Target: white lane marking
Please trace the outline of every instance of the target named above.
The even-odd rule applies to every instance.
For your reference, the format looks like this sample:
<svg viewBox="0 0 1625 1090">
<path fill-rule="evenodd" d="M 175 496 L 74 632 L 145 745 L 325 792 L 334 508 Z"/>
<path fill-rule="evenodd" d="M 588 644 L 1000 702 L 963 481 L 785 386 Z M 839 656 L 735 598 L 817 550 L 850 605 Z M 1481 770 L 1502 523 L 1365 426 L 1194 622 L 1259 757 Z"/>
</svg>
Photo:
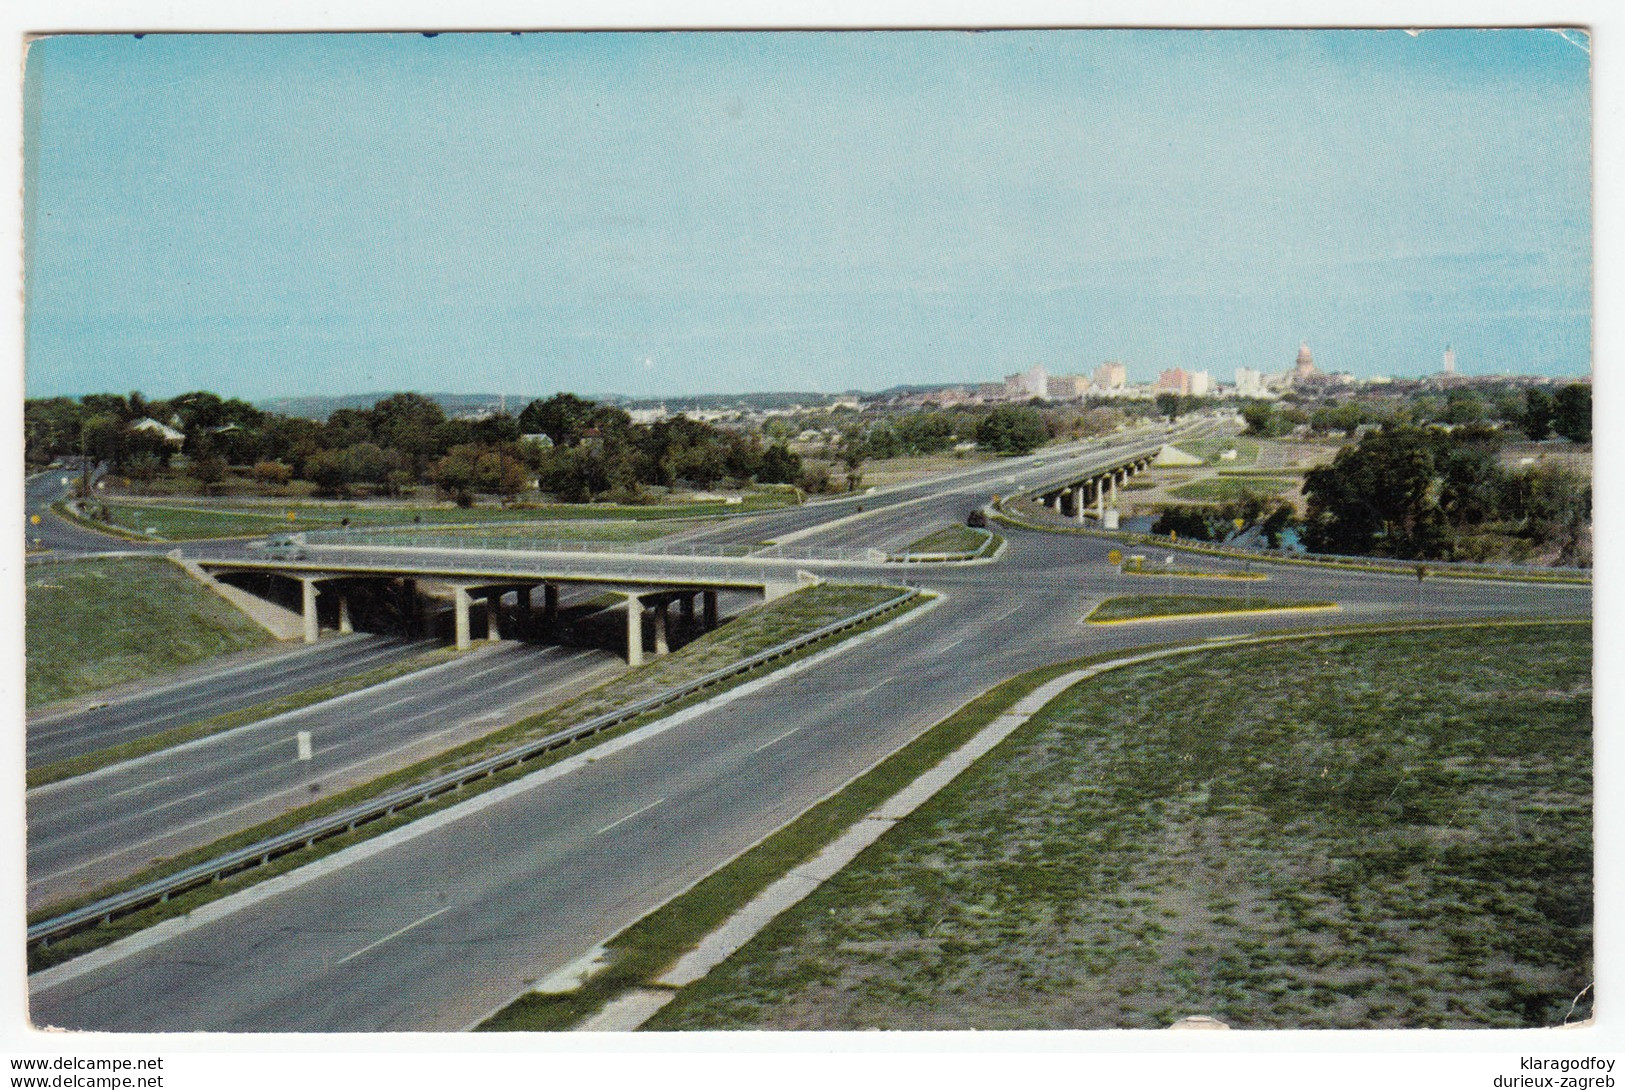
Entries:
<svg viewBox="0 0 1625 1090">
<path fill-rule="evenodd" d="M 601 835 L 663 803 L 666 799 L 662 797 L 628 814 L 596 831 L 595 835 Z"/>
<path fill-rule="evenodd" d="M 938 649 L 939 653 L 948 651 L 962 643 L 968 638 L 968 634 L 943 646 Z"/>
<path fill-rule="evenodd" d="M 177 774 L 172 774 L 156 780 L 140 784 L 105 797 L 109 799 L 117 798 L 147 789 L 168 781 L 174 779 Z"/>
<path fill-rule="evenodd" d="M 451 906 L 448 905 L 360 949 L 333 963 L 334 967 L 341 965 L 374 949 L 412 930 L 450 910 Z"/>
<path fill-rule="evenodd" d="M 796 727 L 757 747 L 754 752 L 759 753 L 766 749 L 787 738 L 802 729 L 801 727 Z"/>
<path fill-rule="evenodd" d="M 994 620 L 994 624 L 1000 623 L 1012 616 L 1022 608 L 1022 605 L 1017 605 Z"/>
<path fill-rule="evenodd" d="M 666 733 L 694 719 L 748 697 L 762 689 L 818 667 L 925 617 L 950 598 L 940 591 L 928 601 L 888 623 L 666 717 L 518 779 L 297 868 L 201 906 L 186 915 L 170 919 L 94 951 L 29 976 L 30 994 L 40 994 L 120 962 L 131 956 L 207 926 L 247 908 L 300 889 L 311 882 L 380 855 L 554 781 L 591 767 L 590 753 L 602 758 Z"/>
</svg>

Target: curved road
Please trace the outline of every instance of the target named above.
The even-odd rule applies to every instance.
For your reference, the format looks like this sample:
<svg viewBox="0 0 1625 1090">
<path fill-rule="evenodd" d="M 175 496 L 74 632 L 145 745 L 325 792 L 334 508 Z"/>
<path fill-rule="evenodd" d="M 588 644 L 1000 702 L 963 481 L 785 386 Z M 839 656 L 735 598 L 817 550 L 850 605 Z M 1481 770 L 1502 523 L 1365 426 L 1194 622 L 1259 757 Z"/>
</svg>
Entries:
<svg viewBox="0 0 1625 1090">
<path fill-rule="evenodd" d="M 448 1030 L 466 1027 L 674 894 L 994 683 L 1031 667 L 1103 650 L 1330 623 L 1508 615 L 1588 615 L 1591 588 L 1429 580 L 1418 603 L 1415 578 L 1270 567 L 1265 583 L 1123 576 L 1105 563 L 1107 540 L 1013 531 L 1005 558 L 993 566 L 910 568 L 907 575 L 945 596 L 939 607 L 858 647 L 690 716 L 641 742 L 544 772 L 286 877 L 271 896 L 231 898 L 163 942 L 132 944 L 37 974 L 30 982 L 34 1019 L 41 1024 L 116 1030 Z M 1342 613 L 1175 620 L 1105 627 L 1081 623 L 1096 602 L 1113 594 L 1177 592 L 1337 599 Z M 942 521 L 958 498 L 956 488 L 940 504 L 918 504 L 919 527 Z M 1229 562 L 1183 560 L 1213 570 Z"/>
</svg>

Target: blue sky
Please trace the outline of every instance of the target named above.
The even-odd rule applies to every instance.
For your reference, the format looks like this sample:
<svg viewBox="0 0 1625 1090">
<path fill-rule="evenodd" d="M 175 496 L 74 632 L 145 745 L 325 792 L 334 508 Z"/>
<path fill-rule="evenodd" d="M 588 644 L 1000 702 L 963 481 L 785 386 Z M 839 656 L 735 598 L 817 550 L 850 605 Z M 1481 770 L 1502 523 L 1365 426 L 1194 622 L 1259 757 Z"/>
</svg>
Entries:
<svg viewBox="0 0 1625 1090">
<path fill-rule="evenodd" d="M 49 38 L 30 47 L 25 96 L 28 395 L 138 390 L 157 397 L 201 387 L 243 397 L 387 390 L 658 395 L 737 390 L 882 388 L 893 384 L 990 380 L 1037 362 L 1063 373 L 1121 358 L 1135 379 L 1178 364 L 1228 381 L 1237 366 L 1282 370 L 1307 338 L 1321 366 L 1365 375 L 1433 372 L 1449 342 L 1465 372 L 1584 375 L 1591 357 L 1590 58 L 1583 35 L 1534 32 L 1118 32 L 111 36 Z"/>
</svg>

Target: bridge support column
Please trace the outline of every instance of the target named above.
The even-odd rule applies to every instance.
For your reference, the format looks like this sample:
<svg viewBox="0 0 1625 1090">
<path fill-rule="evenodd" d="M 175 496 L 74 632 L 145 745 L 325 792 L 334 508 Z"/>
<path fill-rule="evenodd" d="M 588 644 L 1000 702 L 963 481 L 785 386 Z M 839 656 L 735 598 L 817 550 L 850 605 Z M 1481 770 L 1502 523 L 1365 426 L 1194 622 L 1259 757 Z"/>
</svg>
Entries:
<svg viewBox="0 0 1625 1090">
<path fill-rule="evenodd" d="M 664 597 L 657 602 L 654 611 L 655 654 L 660 657 L 669 653 L 668 624 L 669 600 Z"/>
<path fill-rule="evenodd" d="M 703 591 L 703 612 L 704 630 L 709 631 L 715 628 L 718 622 L 717 591 L 712 590 Z"/>
<path fill-rule="evenodd" d="M 338 598 L 338 630 L 340 634 L 352 634 L 354 630 L 350 614 L 347 595 L 341 593 Z"/>
<path fill-rule="evenodd" d="M 549 626 L 555 625 L 558 619 L 559 599 L 559 590 L 555 584 L 544 584 L 544 619 Z"/>
<path fill-rule="evenodd" d="M 1097 518 L 1104 520 L 1105 504 L 1105 482 L 1104 478 L 1095 478 L 1094 484 L 1096 499 L 1096 510 Z"/>
<path fill-rule="evenodd" d="M 628 594 L 626 602 L 627 658 L 629 666 L 637 667 L 643 663 L 642 619 L 642 604 L 637 596 Z"/>
<path fill-rule="evenodd" d="M 470 618 L 471 597 L 464 587 L 454 587 L 455 647 L 459 650 L 466 650 L 471 647 Z"/>
<path fill-rule="evenodd" d="M 1058 515 L 1061 510 L 1061 492 L 1057 491 L 1051 498 L 1050 506 Z"/>
<path fill-rule="evenodd" d="M 500 642 L 501 638 L 499 622 L 500 605 L 503 592 L 500 588 L 490 592 L 486 596 L 486 614 L 487 624 L 486 638 L 488 642 Z"/>
<path fill-rule="evenodd" d="M 1084 484 L 1080 484 L 1075 487 L 1073 498 L 1074 520 L 1080 524 L 1084 522 L 1086 506 L 1086 493 Z"/>
<path fill-rule="evenodd" d="M 303 639 L 305 643 L 316 643 L 319 635 L 319 625 L 317 613 L 317 590 L 314 581 L 302 578 L 302 603 Z"/>
<path fill-rule="evenodd" d="M 685 629 L 692 628 L 694 620 L 694 592 L 684 592 L 679 598 L 680 619 Z"/>
</svg>

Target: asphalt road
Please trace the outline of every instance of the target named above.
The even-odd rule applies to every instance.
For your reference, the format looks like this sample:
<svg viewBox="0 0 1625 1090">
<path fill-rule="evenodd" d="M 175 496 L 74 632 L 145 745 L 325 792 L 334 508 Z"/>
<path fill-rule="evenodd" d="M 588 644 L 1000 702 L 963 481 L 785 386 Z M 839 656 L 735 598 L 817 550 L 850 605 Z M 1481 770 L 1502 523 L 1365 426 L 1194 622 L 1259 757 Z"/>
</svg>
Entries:
<svg viewBox="0 0 1625 1090">
<path fill-rule="evenodd" d="M 112 551 L 137 550 L 154 551 L 156 546 L 140 542 L 131 542 L 85 529 L 58 516 L 50 510 L 51 504 L 69 495 L 78 471 L 67 467 L 32 475 L 25 480 L 25 535 L 31 545 L 37 539 L 42 546 L 58 556 L 87 555 Z M 27 520 L 37 514 L 41 520 L 37 525 Z"/>
<path fill-rule="evenodd" d="M 84 710 L 28 717 L 28 767 L 32 768 L 146 737 L 175 727 L 245 708 L 397 662 L 432 649 L 437 644 L 361 633 L 267 656 L 258 656 L 222 667 L 219 663 L 186 671 L 170 680 Z"/>
<path fill-rule="evenodd" d="M 28 900 L 31 907 L 96 889 L 153 861 L 200 845 L 427 756 L 489 730 L 530 709 L 547 706 L 603 680 L 625 667 L 617 657 L 602 650 L 507 643 L 479 649 L 459 659 L 348 695 L 28 792 Z M 314 751 L 310 760 L 297 759 L 297 733 L 310 731 Z"/>
<path fill-rule="evenodd" d="M 308 869 L 309 880 L 273 897 L 233 901 L 234 908 L 174 937 L 87 972 L 70 963 L 31 980 L 33 1016 L 41 1024 L 116 1030 L 450 1030 L 467 1026 L 665 900 L 987 687 L 1024 669 L 1080 655 L 1171 640 L 1193 640 L 1326 623 L 1517 614 L 1587 615 L 1591 589 L 1436 580 L 1417 590 L 1415 578 L 1269 567 L 1266 583 L 1123 576 L 1104 562 L 1109 540 L 1014 531 L 1005 558 L 992 566 L 908 569 L 910 577 L 946 595 L 936 610 L 853 650 L 687 719 L 663 733 L 490 804 L 473 803 L 397 833 L 400 840 L 347 865 Z M 1096 602 L 1113 594 L 1181 592 L 1336 599 L 1342 613 L 1178 620 L 1103 627 L 1081 623 Z M 939 515 L 932 504 L 921 504 L 921 527 Z"/>
</svg>

